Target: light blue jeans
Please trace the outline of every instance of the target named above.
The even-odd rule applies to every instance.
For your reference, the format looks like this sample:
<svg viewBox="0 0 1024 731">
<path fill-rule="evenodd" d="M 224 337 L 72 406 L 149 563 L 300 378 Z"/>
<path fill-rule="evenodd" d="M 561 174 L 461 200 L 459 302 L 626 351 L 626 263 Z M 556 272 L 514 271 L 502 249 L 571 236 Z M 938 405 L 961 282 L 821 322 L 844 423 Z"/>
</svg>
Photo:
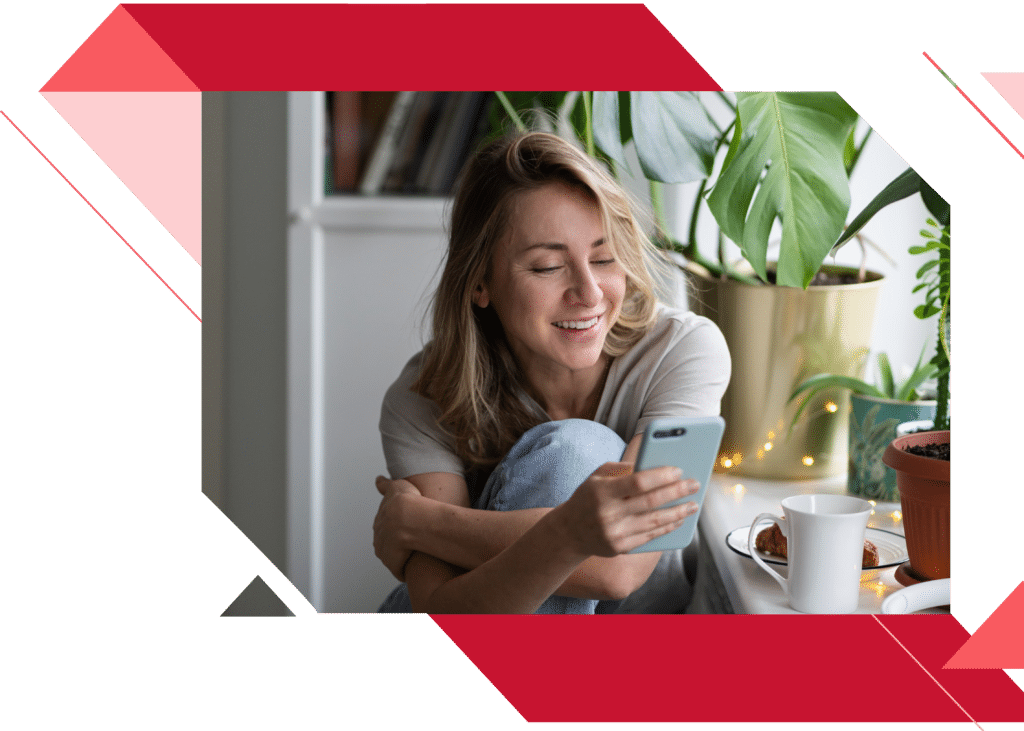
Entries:
<svg viewBox="0 0 1024 731">
<path fill-rule="evenodd" d="M 494 470 L 473 508 L 506 511 L 543 507 L 554 507 L 566 501 L 583 482 L 602 464 L 620 460 L 627 444 L 614 432 L 604 425 L 588 420 L 571 419 L 540 424 L 525 433 Z M 552 595 L 537 609 L 537 614 L 594 614 L 598 601 Z M 412 612 L 406 584 L 401 584 L 391 593 L 378 610 L 382 612 Z"/>
</svg>

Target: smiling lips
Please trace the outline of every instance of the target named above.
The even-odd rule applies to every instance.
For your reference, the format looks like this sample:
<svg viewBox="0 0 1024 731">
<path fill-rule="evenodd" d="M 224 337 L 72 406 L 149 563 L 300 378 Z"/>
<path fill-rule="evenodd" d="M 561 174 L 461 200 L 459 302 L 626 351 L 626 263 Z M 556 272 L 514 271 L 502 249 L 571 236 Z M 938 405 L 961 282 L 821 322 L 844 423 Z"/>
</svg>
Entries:
<svg viewBox="0 0 1024 731">
<path fill-rule="evenodd" d="M 554 323 L 555 326 L 563 329 L 576 330 L 587 330 L 597 325 L 600 319 L 600 316 L 596 316 L 585 320 L 575 320 L 559 321 Z"/>
</svg>

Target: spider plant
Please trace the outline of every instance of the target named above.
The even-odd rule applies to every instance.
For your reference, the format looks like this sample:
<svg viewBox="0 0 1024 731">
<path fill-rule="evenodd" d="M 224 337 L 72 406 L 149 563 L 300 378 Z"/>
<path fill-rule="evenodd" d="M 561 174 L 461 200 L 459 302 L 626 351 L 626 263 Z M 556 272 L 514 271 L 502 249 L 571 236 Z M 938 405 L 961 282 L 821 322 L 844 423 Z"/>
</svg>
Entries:
<svg viewBox="0 0 1024 731">
<path fill-rule="evenodd" d="M 804 397 L 793 417 L 791 424 L 795 424 L 814 396 L 825 389 L 836 388 L 844 388 L 861 395 L 900 401 L 916 401 L 920 399 L 919 388 L 928 380 L 936 377 L 938 369 L 934 363 L 924 361 L 925 350 L 923 349 L 914 368 L 905 380 L 897 382 L 894 377 L 889 359 L 884 352 L 877 355 L 877 363 L 879 376 L 877 385 L 873 385 L 861 379 L 841 374 L 817 374 L 805 380 L 796 387 L 790 397 L 790 402 L 804 395 Z"/>
</svg>

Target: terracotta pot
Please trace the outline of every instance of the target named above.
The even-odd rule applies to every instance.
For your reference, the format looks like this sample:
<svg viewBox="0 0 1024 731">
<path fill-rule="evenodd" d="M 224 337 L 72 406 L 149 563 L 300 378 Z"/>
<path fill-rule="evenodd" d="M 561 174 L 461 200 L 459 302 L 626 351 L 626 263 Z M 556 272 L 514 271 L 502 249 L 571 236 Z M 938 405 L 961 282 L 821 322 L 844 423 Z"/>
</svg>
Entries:
<svg viewBox="0 0 1024 731">
<path fill-rule="evenodd" d="M 882 461 L 896 472 L 909 558 L 913 572 L 923 579 L 950 578 L 950 462 L 911 454 L 904 451 L 907 446 L 949 442 L 951 433 L 947 430 L 911 434 L 894 439 L 887 447 Z"/>
</svg>

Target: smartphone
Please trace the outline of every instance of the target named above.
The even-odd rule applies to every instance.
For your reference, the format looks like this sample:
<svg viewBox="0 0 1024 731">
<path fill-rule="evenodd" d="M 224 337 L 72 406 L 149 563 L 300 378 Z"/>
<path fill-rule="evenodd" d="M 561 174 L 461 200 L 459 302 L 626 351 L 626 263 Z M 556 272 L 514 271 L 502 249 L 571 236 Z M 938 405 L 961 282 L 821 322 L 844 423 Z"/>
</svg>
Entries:
<svg viewBox="0 0 1024 731">
<path fill-rule="evenodd" d="M 663 466 L 675 466 L 681 469 L 683 479 L 696 479 L 700 484 L 699 492 L 679 500 L 667 503 L 664 507 L 690 501 L 698 503 L 698 511 L 687 518 L 679 528 L 634 549 L 632 553 L 656 551 L 683 548 L 690 543 L 694 535 L 700 511 L 724 431 L 725 421 L 719 416 L 705 417 L 677 417 L 657 419 L 649 424 L 645 430 L 634 468 L 637 471 Z"/>
</svg>

